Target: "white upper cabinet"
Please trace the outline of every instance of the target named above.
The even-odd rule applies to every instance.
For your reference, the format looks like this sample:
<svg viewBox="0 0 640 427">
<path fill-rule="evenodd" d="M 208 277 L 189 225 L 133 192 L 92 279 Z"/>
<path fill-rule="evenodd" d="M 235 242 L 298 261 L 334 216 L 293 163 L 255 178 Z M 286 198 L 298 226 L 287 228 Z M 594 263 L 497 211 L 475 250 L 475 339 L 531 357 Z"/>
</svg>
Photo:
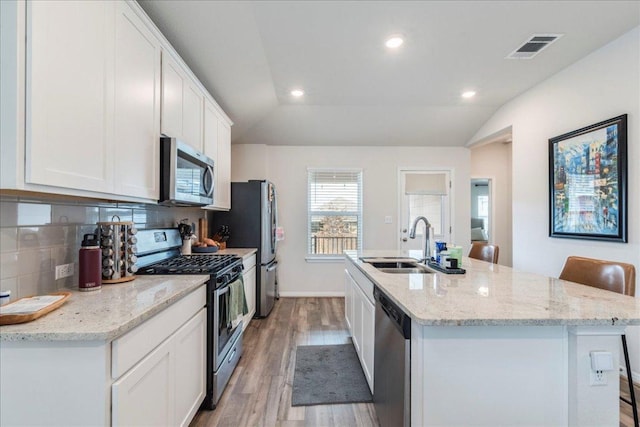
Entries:
<svg viewBox="0 0 640 427">
<path fill-rule="evenodd" d="M 218 124 L 218 164 L 216 176 L 216 189 L 214 192 L 214 205 L 218 208 L 227 210 L 231 208 L 231 193 L 230 189 L 231 169 L 231 132 L 230 125 L 224 119 L 220 118 Z"/>
<path fill-rule="evenodd" d="M 0 188 L 116 200 L 154 202 L 159 198 L 159 141 L 161 134 L 178 138 L 213 157 L 216 162 L 216 209 L 230 209 L 230 127 L 232 123 L 135 1 L 30 1 L 4 2 L 0 0 L 3 20 L 0 29 L 3 48 L 0 52 L 2 61 L 0 109 L 3 113 L 0 164 Z M 205 99 L 209 105 L 205 118 Z"/>
<path fill-rule="evenodd" d="M 183 128 L 184 140 L 201 152 L 203 151 L 203 117 L 204 95 L 191 81 L 187 80 L 184 86 L 183 103 Z"/>
<path fill-rule="evenodd" d="M 219 112 L 211 101 L 205 98 L 204 119 L 204 153 L 215 161 L 214 172 L 215 176 L 214 197 L 214 203 L 206 208 L 214 210 L 229 210 L 231 206 L 230 193 L 230 167 L 231 163 L 230 152 L 230 126 L 228 121 Z"/>
<path fill-rule="evenodd" d="M 26 164 L 26 183 L 112 194 L 148 199 L 158 199 L 159 191 L 160 60 L 160 42 L 136 13 L 124 2 L 50 2 L 28 2 L 27 65 L 30 73 L 27 79 Z"/>
<path fill-rule="evenodd" d="M 112 192 L 113 184 L 113 120 L 113 71 L 112 63 L 114 2 L 70 2 L 44 1 L 28 3 L 27 66 L 31 77 L 27 79 L 26 182 L 30 183 L 103 192 Z"/>
<path fill-rule="evenodd" d="M 114 140 L 117 157 L 115 164 L 116 168 L 115 193 L 151 199 L 159 199 L 159 140 L 160 118 L 160 54 L 161 50 L 159 42 L 136 14 L 125 3 L 118 3 L 116 14 L 115 77 L 115 135 Z"/>
<path fill-rule="evenodd" d="M 204 94 L 197 85 L 166 50 L 162 56 L 163 75 L 162 82 L 162 119 L 161 130 L 164 135 L 177 138 L 187 143 L 199 151 L 203 151 L 203 122 Z"/>
</svg>

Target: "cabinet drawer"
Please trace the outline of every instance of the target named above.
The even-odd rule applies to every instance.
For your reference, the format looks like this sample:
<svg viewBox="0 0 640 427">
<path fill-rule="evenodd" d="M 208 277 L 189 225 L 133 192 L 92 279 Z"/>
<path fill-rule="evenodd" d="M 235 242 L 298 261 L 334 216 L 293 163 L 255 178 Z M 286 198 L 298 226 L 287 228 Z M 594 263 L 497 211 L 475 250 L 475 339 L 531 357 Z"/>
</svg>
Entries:
<svg viewBox="0 0 640 427">
<path fill-rule="evenodd" d="M 199 288 L 171 306 L 135 328 L 121 337 L 112 342 L 112 378 L 116 379 L 126 372 L 151 351 L 186 322 L 206 304 L 206 284 Z"/>
<path fill-rule="evenodd" d="M 348 272 L 350 273 L 353 279 L 366 297 L 374 306 L 375 304 L 375 300 L 373 294 L 373 285 L 372 281 L 367 278 L 351 261 L 346 263 Z"/>
</svg>

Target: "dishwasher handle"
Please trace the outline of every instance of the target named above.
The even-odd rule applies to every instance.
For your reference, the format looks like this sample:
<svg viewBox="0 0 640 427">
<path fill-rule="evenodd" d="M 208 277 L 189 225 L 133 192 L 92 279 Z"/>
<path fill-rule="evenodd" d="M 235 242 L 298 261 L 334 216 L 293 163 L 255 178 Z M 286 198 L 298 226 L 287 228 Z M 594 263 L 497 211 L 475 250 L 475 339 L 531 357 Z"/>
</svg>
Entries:
<svg viewBox="0 0 640 427">
<path fill-rule="evenodd" d="M 405 339 L 411 339 L 411 318 L 398 306 L 383 292 L 376 286 L 374 288 L 374 297 L 377 303 L 394 325 L 403 335 Z"/>
</svg>

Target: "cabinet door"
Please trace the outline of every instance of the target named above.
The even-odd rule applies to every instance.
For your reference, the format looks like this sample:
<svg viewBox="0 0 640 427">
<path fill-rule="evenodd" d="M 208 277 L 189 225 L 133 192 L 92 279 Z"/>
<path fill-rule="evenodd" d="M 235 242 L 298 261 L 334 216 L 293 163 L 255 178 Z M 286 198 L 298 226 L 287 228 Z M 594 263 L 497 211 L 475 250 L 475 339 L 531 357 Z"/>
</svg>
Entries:
<svg viewBox="0 0 640 427">
<path fill-rule="evenodd" d="M 209 100 L 205 99 L 204 115 L 203 122 L 204 120 L 203 151 L 204 154 L 214 160 L 214 170 L 217 175 L 218 164 L 217 160 L 218 150 L 218 120 L 216 111 L 214 105 Z"/>
<path fill-rule="evenodd" d="M 358 286 L 353 281 L 353 308 L 352 331 L 352 338 L 356 350 L 359 356 L 361 355 L 362 351 L 363 327 L 363 302 L 364 296 Z"/>
<path fill-rule="evenodd" d="M 248 314 L 243 318 L 244 324 L 243 329 L 247 329 L 246 328 L 254 315 L 256 310 L 256 267 L 254 266 L 247 271 L 243 273 L 243 278 L 245 294 L 246 299 L 248 308 Z"/>
<path fill-rule="evenodd" d="M 204 97 L 200 90 L 190 79 L 186 78 L 185 81 L 183 96 L 183 134 L 184 142 L 188 143 L 198 151 L 203 152 L 203 119 Z"/>
<path fill-rule="evenodd" d="M 352 327 L 353 323 L 353 290 L 354 282 L 349 273 L 345 268 L 345 278 L 344 282 L 345 290 L 345 320 L 349 331 L 353 336 L 353 331 Z"/>
<path fill-rule="evenodd" d="M 27 80 L 26 171 L 25 181 L 30 183 L 101 192 L 113 192 L 113 149 L 112 145 L 113 73 L 113 34 L 115 3 L 98 1 L 83 2 L 43 1 L 27 3 L 28 24 L 27 37 L 27 67 L 30 71 Z"/>
<path fill-rule="evenodd" d="M 183 73 L 180 67 L 170 56 L 167 52 L 162 52 L 162 96 L 161 119 L 161 133 L 167 136 L 179 138 L 183 138 L 183 102 L 184 80 Z"/>
<path fill-rule="evenodd" d="M 115 132 L 114 145 L 117 156 L 115 163 L 117 180 L 115 186 L 115 193 L 135 197 L 159 199 L 159 140 L 160 118 L 160 44 L 151 32 L 126 3 L 117 3 L 115 55 Z"/>
<path fill-rule="evenodd" d="M 361 359 L 364 372 L 372 393 L 373 393 L 374 377 L 373 379 L 374 367 L 374 356 L 375 322 L 375 307 L 367 298 L 363 298 L 362 303 L 362 330 L 361 353 Z"/>
<path fill-rule="evenodd" d="M 199 313 L 177 331 L 174 338 L 175 362 L 175 370 L 176 374 L 175 383 L 175 410 L 176 422 L 172 425 L 188 426 L 197 411 L 205 396 L 206 366 L 206 309 L 202 309 Z"/>
<path fill-rule="evenodd" d="M 230 189 L 231 169 L 231 134 L 230 125 L 223 119 L 219 116 L 218 121 L 218 148 L 216 180 L 216 188 L 214 192 L 214 205 L 220 209 L 230 209 L 231 205 L 231 193 Z"/>
<path fill-rule="evenodd" d="M 126 374 L 112 385 L 112 426 L 148 425 L 175 425 L 175 378 L 172 347 L 173 340 L 166 340 Z"/>
</svg>

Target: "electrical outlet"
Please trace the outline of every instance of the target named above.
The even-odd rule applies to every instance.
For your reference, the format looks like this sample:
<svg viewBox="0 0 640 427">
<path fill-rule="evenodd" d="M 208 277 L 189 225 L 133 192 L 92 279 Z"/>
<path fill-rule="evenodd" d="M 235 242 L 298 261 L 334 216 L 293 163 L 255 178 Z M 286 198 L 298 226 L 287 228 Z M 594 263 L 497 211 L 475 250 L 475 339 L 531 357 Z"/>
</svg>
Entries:
<svg viewBox="0 0 640 427">
<path fill-rule="evenodd" d="M 74 263 L 70 263 L 68 264 L 60 265 L 56 266 L 55 273 L 55 280 L 61 279 L 66 277 L 73 276 L 74 272 Z"/>
<path fill-rule="evenodd" d="M 607 378 L 606 371 L 598 370 L 599 371 L 590 370 L 590 385 L 593 386 L 602 386 L 607 385 Z"/>
</svg>

